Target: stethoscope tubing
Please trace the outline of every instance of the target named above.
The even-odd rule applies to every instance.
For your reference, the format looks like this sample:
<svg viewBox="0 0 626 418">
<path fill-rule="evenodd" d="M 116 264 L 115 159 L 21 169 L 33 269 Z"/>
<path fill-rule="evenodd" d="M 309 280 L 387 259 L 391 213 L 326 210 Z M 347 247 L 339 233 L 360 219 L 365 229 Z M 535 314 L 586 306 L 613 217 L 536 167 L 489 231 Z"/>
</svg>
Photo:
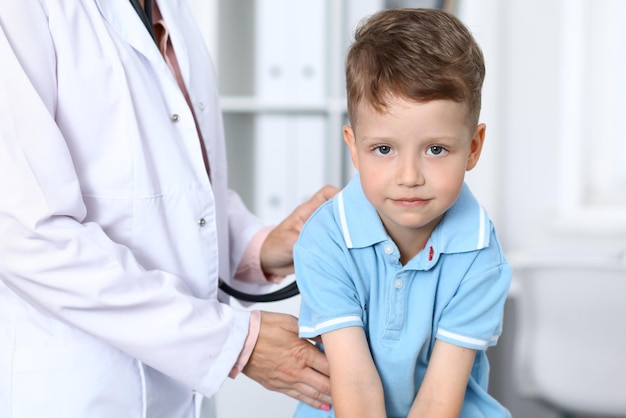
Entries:
<svg viewBox="0 0 626 418">
<path fill-rule="evenodd" d="M 251 294 L 243 292 L 233 288 L 222 280 L 220 280 L 219 289 L 231 296 L 239 300 L 249 302 L 262 302 L 260 303 L 268 302 L 272 302 L 284 300 L 295 296 L 299 294 L 299 290 L 295 281 L 281 289 L 265 294 Z"/>
</svg>

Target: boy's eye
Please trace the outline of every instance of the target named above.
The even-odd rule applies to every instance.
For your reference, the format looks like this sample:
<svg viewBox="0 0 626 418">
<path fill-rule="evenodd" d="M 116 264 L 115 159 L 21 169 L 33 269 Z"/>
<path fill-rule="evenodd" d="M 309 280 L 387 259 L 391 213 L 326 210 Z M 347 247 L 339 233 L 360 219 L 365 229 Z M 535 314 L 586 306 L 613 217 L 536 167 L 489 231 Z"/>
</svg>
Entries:
<svg viewBox="0 0 626 418">
<path fill-rule="evenodd" d="M 375 148 L 375 150 L 379 153 L 385 155 L 389 154 L 391 151 L 391 147 L 386 145 L 380 145 Z"/>
<path fill-rule="evenodd" d="M 427 154 L 432 155 L 440 155 L 446 152 L 445 148 L 438 146 L 435 145 L 428 148 Z"/>
</svg>

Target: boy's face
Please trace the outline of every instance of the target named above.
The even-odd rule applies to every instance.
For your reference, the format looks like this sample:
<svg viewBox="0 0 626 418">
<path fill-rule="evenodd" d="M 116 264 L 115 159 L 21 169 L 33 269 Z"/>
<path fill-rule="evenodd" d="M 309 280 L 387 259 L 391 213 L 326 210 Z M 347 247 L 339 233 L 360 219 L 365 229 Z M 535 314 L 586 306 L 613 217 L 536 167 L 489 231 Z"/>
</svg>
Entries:
<svg viewBox="0 0 626 418">
<path fill-rule="evenodd" d="M 354 131 L 350 126 L 344 126 L 344 139 L 349 148 L 354 166 L 359 173 L 365 195 L 376 209 L 391 238 L 407 236 L 407 230 L 420 234 L 425 233 L 430 234 L 445 212 L 453 205 L 460 193 L 464 180 L 465 171 L 472 169 L 479 159 L 484 139 L 485 125 L 481 124 L 474 129 L 468 126 L 466 105 L 449 100 L 440 100 L 418 103 L 399 98 L 388 101 L 387 113 L 379 113 L 367 104 L 360 104 L 357 110 L 357 120 Z"/>
</svg>

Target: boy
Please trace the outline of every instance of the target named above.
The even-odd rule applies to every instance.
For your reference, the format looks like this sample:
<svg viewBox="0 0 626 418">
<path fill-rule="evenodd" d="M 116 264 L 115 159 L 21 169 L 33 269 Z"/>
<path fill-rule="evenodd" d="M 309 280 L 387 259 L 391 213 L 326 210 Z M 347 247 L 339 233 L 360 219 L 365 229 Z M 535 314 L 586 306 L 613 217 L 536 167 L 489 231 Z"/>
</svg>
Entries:
<svg viewBox="0 0 626 418">
<path fill-rule="evenodd" d="M 476 166 L 484 142 L 485 124 L 478 124 L 484 68 L 482 53 L 469 31 L 456 17 L 442 11 L 426 9 L 389 9 L 375 14 L 358 29 L 347 57 L 346 74 L 350 126 L 344 127 L 344 138 L 358 174 L 333 200 L 323 205 L 306 224 L 295 247 L 296 276 L 303 297 L 300 318 L 300 337 L 309 338 L 320 336 L 330 365 L 333 411 L 327 412 L 299 404 L 296 417 L 510 417 L 509 412 L 487 393 L 489 367 L 485 352 L 500 336 L 503 307 L 511 279 L 511 269 L 504 258 L 491 222 L 464 182 L 464 173 Z"/>
</svg>

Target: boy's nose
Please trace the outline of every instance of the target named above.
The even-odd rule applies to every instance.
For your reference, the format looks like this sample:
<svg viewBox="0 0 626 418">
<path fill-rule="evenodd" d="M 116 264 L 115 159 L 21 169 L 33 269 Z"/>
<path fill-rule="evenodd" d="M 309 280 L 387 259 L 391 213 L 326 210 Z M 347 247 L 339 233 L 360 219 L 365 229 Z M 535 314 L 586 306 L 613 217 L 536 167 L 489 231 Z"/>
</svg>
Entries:
<svg viewBox="0 0 626 418">
<path fill-rule="evenodd" d="M 408 187 L 412 187 L 419 186 L 424 184 L 424 178 L 421 167 L 418 160 L 414 158 L 406 158 L 401 160 L 399 164 L 397 176 L 397 180 L 398 184 Z"/>
</svg>

